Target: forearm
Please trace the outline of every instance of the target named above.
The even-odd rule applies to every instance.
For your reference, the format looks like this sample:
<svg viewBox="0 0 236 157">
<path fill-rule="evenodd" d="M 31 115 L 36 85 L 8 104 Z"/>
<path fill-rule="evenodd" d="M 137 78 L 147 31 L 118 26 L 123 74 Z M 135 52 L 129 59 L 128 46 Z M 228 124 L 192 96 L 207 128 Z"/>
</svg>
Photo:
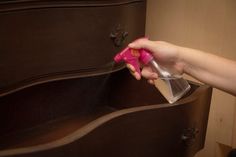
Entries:
<svg viewBox="0 0 236 157">
<path fill-rule="evenodd" d="M 179 58 L 182 63 L 183 63 L 184 67 L 184 72 L 207 84 L 212 85 L 212 86 L 225 91 L 234 95 L 236 95 L 236 62 L 208 53 L 207 53 L 197 50 L 181 47 L 179 49 Z"/>
</svg>

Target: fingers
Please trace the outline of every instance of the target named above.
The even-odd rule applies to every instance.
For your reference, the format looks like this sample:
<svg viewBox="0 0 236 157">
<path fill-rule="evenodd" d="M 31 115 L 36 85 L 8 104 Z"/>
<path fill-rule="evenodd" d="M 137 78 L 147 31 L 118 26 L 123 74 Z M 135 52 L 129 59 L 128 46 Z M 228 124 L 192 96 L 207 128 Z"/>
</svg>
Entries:
<svg viewBox="0 0 236 157">
<path fill-rule="evenodd" d="M 153 72 L 152 68 L 148 66 L 144 66 L 141 73 L 143 77 L 150 80 L 157 79 L 158 79 L 158 74 L 155 72 Z"/>
<path fill-rule="evenodd" d="M 141 71 L 142 76 L 148 80 L 148 83 L 154 85 L 154 80 L 158 79 L 158 74 L 152 71 L 151 67 L 145 66 L 147 67 L 143 67 L 142 72 Z"/>
<path fill-rule="evenodd" d="M 147 66 L 143 67 L 141 74 L 140 76 L 140 74 L 136 71 L 135 72 L 135 68 L 130 64 L 128 64 L 126 65 L 128 69 L 129 69 L 131 74 L 138 80 L 142 79 L 141 78 L 141 75 L 142 75 L 143 77 L 147 79 L 150 84 L 153 84 L 153 80 L 158 79 L 158 74 L 154 72 L 153 72 L 151 68 Z"/>
<path fill-rule="evenodd" d="M 127 64 L 126 66 L 129 70 L 132 75 L 138 80 L 142 79 L 141 78 L 140 74 L 139 74 L 131 64 Z"/>
<path fill-rule="evenodd" d="M 129 47 L 135 49 L 139 49 L 143 48 L 148 50 L 153 51 L 155 50 L 156 44 L 152 41 L 149 40 L 145 38 L 141 38 L 141 39 L 136 40 L 128 45 Z"/>
<path fill-rule="evenodd" d="M 152 85 L 154 85 L 154 80 L 148 80 L 148 83 Z"/>
<path fill-rule="evenodd" d="M 146 38 L 142 38 L 137 40 L 136 40 L 128 45 L 130 48 L 135 49 L 141 49 L 143 48 L 148 50 L 152 52 L 156 51 L 155 50 L 156 44 L 152 41 L 151 41 Z M 154 84 L 153 80 L 158 78 L 158 77 L 157 73 L 153 72 L 151 68 L 147 66 L 142 69 L 141 75 L 148 80 L 148 83 L 153 84 Z M 137 73 L 132 65 L 128 64 L 127 66 L 130 70 L 131 74 L 138 80 L 142 79 L 141 78 L 141 76 Z"/>
</svg>

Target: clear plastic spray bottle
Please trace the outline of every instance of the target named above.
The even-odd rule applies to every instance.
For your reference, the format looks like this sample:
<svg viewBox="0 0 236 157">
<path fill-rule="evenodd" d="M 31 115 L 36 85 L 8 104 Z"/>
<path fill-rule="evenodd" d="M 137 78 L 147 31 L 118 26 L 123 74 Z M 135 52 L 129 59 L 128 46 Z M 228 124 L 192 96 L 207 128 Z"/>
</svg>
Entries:
<svg viewBox="0 0 236 157">
<path fill-rule="evenodd" d="M 140 67 L 140 63 L 151 66 L 154 71 L 158 74 L 159 78 L 153 81 L 156 87 L 166 99 L 169 103 L 173 103 L 180 99 L 183 96 L 190 90 L 190 86 L 188 82 L 184 79 L 183 79 L 181 75 L 175 75 L 169 72 L 159 65 L 158 64 L 153 57 L 147 50 L 143 49 L 135 50 L 128 47 L 122 51 L 115 56 L 114 58 L 115 62 L 119 62 L 123 61 L 127 63 L 127 64 L 131 64 L 139 74 L 141 74 Z"/>
</svg>

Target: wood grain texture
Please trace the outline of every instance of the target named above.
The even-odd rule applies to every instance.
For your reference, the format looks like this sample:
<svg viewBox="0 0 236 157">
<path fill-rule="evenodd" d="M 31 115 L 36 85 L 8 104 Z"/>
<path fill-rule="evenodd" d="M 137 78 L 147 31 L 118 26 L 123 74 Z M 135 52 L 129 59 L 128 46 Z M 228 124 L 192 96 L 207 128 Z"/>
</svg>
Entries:
<svg viewBox="0 0 236 157">
<path fill-rule="evenodd" d="M 146 80 L 137 81 L 132 77 L 127 69 L 123 69 L 122 65 L 114 68 L 110 63 L 114 55 L 129 42 L 138 37 L 144 36 L 146 1 L 128 1 L 124 0 L 100 1 L 27 1 L 0 1 L 0 32 L 1 36 L 0 55 L 0 95 L 0 142 L 0 157 L 67 157 L 79 157 L 109 156 L 116 157 L 154 157 L 158 156 L 167 157 L 192 157 L 204 146 L 212 89 L 208 86 L 191 82 L 191 90 L 184 98 L 173 104 L 168 103 L 155 87 L 148 85 Z M 114 31 L 114 27 L 123 29 L 128 32 L 128 37 L 120 47 L 113 43 L 109 34 Z"/>
<path fill-rule="evenodd" d="M 0 95 L 4 95 L 29 86 L 45 82 L 70 78 L 92 76 L 106 73 L 120 69 L 120 67 L 114 66 L 113 59 L 114 55 L 122 49 L 128 43 L 137 38 L 144 36 L 145 26 L 145 1 L 120 1 L 123 3 L 119 3 L 112 1 L 97 1 L 93 6 L 91 1 L 84 1 L 84 6 L 78 5 L 83 3 L 80 1 L 72 1 L 68 2 L 56 1 L 54 2 L 46 1 L 44 6 L 40 1 L 27 1 L 15 3 L 17 2 L 0 3 L 0 32 L 1 36 L 0 55 Z M 111 39 L 111 33 L 117 29 L 123 29 L 120 31 L 129 32 L 120 48 L 115 45 Z M 18 4 L 24 8 L 20 9 L 12 9 L 8 11 L 1 12 L 1 6 L 5 8 L 10 8 Z M 73 7 L 68 4 L 75 4 Z"/>
<path fill-rule="evenodd" d="M 99 76 L 92 78 L 85 78 L 47 83 L 29 88 L 1 98 L 1 124 L 4 124 L 1 130 L 0 156 L 20 156 L 24 157 L 28 156 L 32 157 L 39 156 L 101 156 L 111 155 L 116 157 L 137 156 L 141 157 L 148 156 L 160 156 L 193 157 L 204 145 L 208 116 L 211 94 L 211 87 L 191 83 L 192 88 L 191 92 L 175 104 L 168 104 L 166 101 L 155 88 L 151 88 L 144 80 L 140 82 L 133 79 L 127 70 L 123 70 L 112 74 L 106 82 L 105 86 L 101 83 L 107 76 Z M 183 141 L 182 136 L 186 134 L 191 128 L 195 128 L 199 131 L 191 138 Z M 22 95 L 28 95 L 27 99 L 23 99 Z M 142 98 L 136 96 L 142 94 Z"/>
</svg>

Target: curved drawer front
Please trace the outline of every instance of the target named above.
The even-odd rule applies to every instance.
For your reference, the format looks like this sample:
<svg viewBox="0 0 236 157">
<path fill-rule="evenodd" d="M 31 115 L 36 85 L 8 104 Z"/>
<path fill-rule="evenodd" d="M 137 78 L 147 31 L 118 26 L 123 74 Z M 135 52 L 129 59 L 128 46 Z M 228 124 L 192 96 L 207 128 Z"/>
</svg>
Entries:
<svg viewBox="0 0 236 157">
<path fill-rule="evenodd" d="M 158 92 L 144 81 L 137 81 L 130 77 L 126 77 L 129 73 L 126 71 L 120 71 L 112 74 L 104 89 L 96 89 L 94 85 L 98 85 L 102 88 L 101 80 L 104 76 L 100 75 L 93 78 L 83 78 L 73 79 L 38 85 L 4 97 L 0 102 L 2 104 L 0 112 L 2 116 L 0 120 L 1 124 L 0 135 L 0 157 L 49 157 L 53 156 L 62 157 L 68 156 L 73 157 L 83 156 L 84 157 L 103 156 L 126 157 L 136 156 L 139 157 L 154 157 L 158 156 L 165 157 L 173 156 L 178 157 L 193 157 L 197 151 L 203 148 L 205 139 L 207 124 L 211 95 L 211 88 L 205 85 L 193 84 L 189 95 L 174 104 L 167 104 Z M 117 74 L 126 80 L 117 80 Z M 92 84 L 91 89 L 85 88 Z M 126 90 L 121 90 L 118 88 L 124 88 L 125 85 Z M 136 96 L 142 94 L 142 98 Z"/>
<path fill-rule="evenodd" d="M 0 53 L 0 95 L 4 95 L 8 93 L 25 87 L 30 85 L 52 80 L 103 74 L 119 69 L 119 66 L 114 67 L 113 56 L 126 45 L 131 41 L 144 35 L 145 13 L 145 1 L 119 1 L 114 1 L 46 1 L 42 2 L 36 1 L 4 1 L 0 2 Z"/>
</svg>

